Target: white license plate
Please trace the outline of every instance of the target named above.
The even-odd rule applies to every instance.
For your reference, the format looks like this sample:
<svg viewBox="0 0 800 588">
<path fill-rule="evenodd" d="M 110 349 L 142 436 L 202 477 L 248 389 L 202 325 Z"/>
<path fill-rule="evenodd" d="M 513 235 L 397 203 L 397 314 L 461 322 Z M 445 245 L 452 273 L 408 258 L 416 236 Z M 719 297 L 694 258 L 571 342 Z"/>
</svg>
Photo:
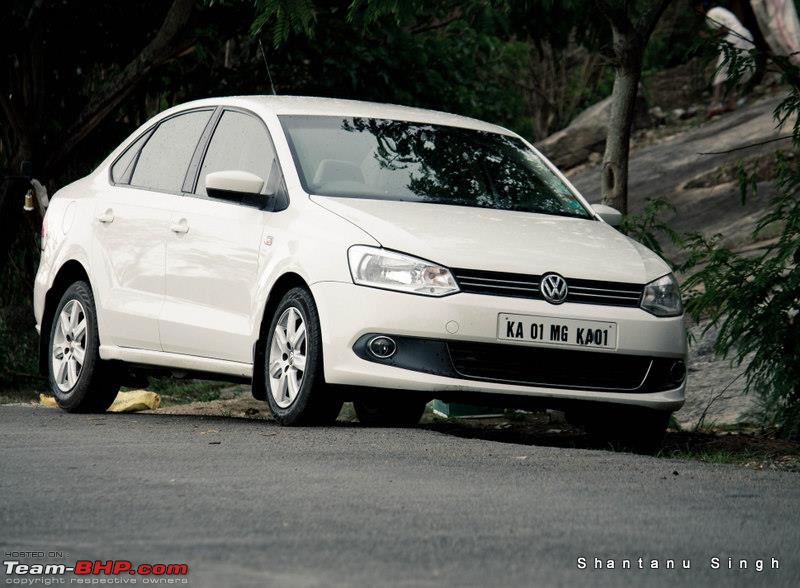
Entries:
<svg viewBox="0 0 800 588">
<path fill-rule="evenodd" d="M 617 345 L 617 323 L 512 314 L 499 314 L 498 319 L 498 327 L 497 336 L 498 340 L 587 348 L 616 349 Z"/>
</svg>

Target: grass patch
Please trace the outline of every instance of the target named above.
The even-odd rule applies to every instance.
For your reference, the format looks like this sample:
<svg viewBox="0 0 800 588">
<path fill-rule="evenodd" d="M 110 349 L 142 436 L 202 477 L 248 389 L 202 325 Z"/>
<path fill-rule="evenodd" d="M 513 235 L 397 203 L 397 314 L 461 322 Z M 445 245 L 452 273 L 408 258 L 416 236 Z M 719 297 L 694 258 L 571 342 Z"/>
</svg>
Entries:
<svg viewBox="0 0 800 588">
<path fill-rule="evenodd" d="M 662 448 L 656 457 L 714 464 L 729 464 L 761 470 L 776 470 L 800 472 L 800 442 L 778 438 L 775 431 L 761 429 L 748 425 L 730 425 L 698 431 L 683 431 L 673 422 L 664 439 Z M 423 419 L 423 427 L 443 433 L 462 437 L 509 443 L 555 447 L 623 451 L 601 440 L 593 438 L 578 428 L 544 413 L 520 413 L 512 417 L 483 419 L 444 419 L 437 417 Z"/>
<path fill-rule="evenodd" d="M 721 430 L 697 432 L 670 432 L 665 439 L 664 446 L 658 456 L 663 458 L 700 461 L 706 463 L 739 465 L 761 470 L 766 469 L 800 472 L 800 442 L 778 438 L 773 432 L 757 430 L 745 426 L 735 427 L 729 426 Z"/>
<path fill-rule="evenodd" d="M 746 451 L 741 453 L 723 449 L 716 450 L 686 451 L 684 452 L 680 451 L 671 453 L 667 456 L 674 459 L 691 460 L 695 460 L 707 463 L 726 464 L 741 464 L 764 457 L 757 452 Z"/>
<path fill-rule="evenodd" d="M 183 379 L 171 377 L 150 377 L 147 389 L 157 393 L 161 396 L 162 406 L 185 404 L 193 402 L 206 402 L 220 399 L 220 393 L 223 389 L 231 387 L 230 383 L 210 380 L 192 379 Z"/>
</svg>

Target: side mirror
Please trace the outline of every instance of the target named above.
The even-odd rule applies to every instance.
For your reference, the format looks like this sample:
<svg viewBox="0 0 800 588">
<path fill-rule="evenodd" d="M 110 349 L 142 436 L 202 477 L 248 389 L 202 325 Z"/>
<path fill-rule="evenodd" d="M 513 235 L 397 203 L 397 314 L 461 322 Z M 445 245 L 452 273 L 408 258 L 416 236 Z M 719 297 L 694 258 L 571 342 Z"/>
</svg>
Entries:
<svg viewBox="0 0 800 588">
<path fill-rule="evenodd" d="M 271 194 L 263 195 L 261 193 L 265 181 L 260 177 L 248 172 L 236 170 L 226 170 L 207 174 L 205 180 L 206 193 L 211 197 L 242 202 L 250 200 L 254 197 L 264 198 Z"/>
<path fill-rule="evenodd" d="M 608 224 L 614 227 L 617 227 L 621 225 L 623 216 L 621 212 L 609 206 L 602 204 L 593 204 L 592 207 L 595 213 L 604 221 Z"/>
</svg>

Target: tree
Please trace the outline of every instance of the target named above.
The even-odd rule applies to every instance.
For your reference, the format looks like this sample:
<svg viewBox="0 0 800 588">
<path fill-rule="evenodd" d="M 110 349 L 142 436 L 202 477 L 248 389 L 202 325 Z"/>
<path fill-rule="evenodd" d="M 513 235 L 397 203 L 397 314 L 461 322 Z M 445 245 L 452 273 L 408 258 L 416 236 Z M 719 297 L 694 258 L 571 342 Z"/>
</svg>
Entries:
<svg viewBox="0 0 800 588">
<path fill-rule="evenodd" d="M 61 63 L 59 45 L 65 40 L 62 32 L 71 22 L 58 22 L 64 12 L 41 0 L 37 0 L 25 14 L 19 2 L 11 11 L 7 43 L 3 48 L 11 63 L 2 80 L 4 90 L 0 98 L 3 120 L 13 132 L 9 140 L 15 153 L 10 159 L 12 170 L 20 160 L 37 159 L 41 169 L 57 165 L 107 117 L 153 69 L 184 51 L 192 44 L 184 35 L 197 0 L 172 0 L 150 41 L 142 46 L 123 67 L 114 67 L 107 79 L 94 81 L 91 92 L 70 125 L 58 130 L 57 136 L 45 141 L 39 136 L 53 106 L 48 100 L 60 91 L 69 92 L 65 84 L 80 82 L 74 75 L 90 78 L 92 71 L 83 71 L 82 55 L 67 51 L 68 64 Z M 78 10 L 74 20 L 86 19 L 91 22 L 91 12 Z M 94 6 L 92 12 L 111 10 L 108 6 Z M 55 82 L 63 87 L 54 92 L 51 84 Z M 67 79 L 49 80 L 53 73 Z M 81 33 L 82 23 L 69 33 Z M 71 95 L 67 101 L 72 106 L 75 97 Z M 116 57 L 113 46 L 108 52 Z M 68 6 L 67 10 L 74 10 L 76 6 Z M 79 46 L 79 51 L 87 48 Z"/>
<path fill-rule="evenodd" d="M 628 213 L 628 166 L 631 129 L 635 113 L 635 106 L 642 69 L 643 58 L 647 44 L 661 16 L 671 0 L 642 0 L 636 3 L 625 0 L 596 0 L 597 6 L 610 25 L 612 36 L 612 45 L 608 54 L 615 71 L 615 76 L 612 94 L 612 103 L 601 178 L 601 191 L 603 202 L 618 209 L 624 213 Z"/>
<path fill-rule="evenodd" d="M 718 328 L 714 349 L 719 356 L 729 358 L 737 365 L 745 365 L 746 392 L 757 395 L 762 419 L 768 424 L 775 424 L 784 436 L 800 439 L 800 69 L 789 57 L 766 53 L 760 55 L 780 72 L 786 93 L 774 112 L 775 123 L 790 127 L 790 144 L 776 154 L 774 192 L 765 210 L 756 220 L 752 236 L 754 242 L 770 240 L 760 251 L 733 251 L 721 243 L 722 234 L 707 238 L 701 235 L 689 235 L 684 253 L 688 257 L 679 269 L 687 276 L 683 286 L 688 296 L 687 311 L 695 320 L 707 320 L 706 329 Z M 732 83 L 741 80 L 743 74 L 754 68 L 753 61 L 761 52 L 756 49 L 744 51 L 720 41 L 719 49 L 723 51 Z M 739 182 L 743 203 L 748 194 L 758 191 L 757 179 L 741 166 Z"/>
<path fill-rule="evenodd" d="M 34 176 L 47 184 L 51 192 L 58 184 L 82 175 L 130 130 L 131 123 L 140 120 L 141 101 L 128 99 L 152 78 L 155 70 L 191 49 L 195 35 L 191 22 L 200 4 L 195 0 L 144 0 L 132 11 L 130 3 L 102 0 L 96 2 L 29 0 L 6 0 L 0 22 L 0 54 L 4 57 L 0 74 L 0 284 L 0 383 L 6 383 L 5 370 L 29 373 L 35 371 L 36 348 L 31 323 L 30 288 L 39 258 L 38 243 L 40 219 L 22 210 L 22 195 L 30 187 L 30 178 L 20 177 L 21 162 L 30 161 Z"/>
</svg>

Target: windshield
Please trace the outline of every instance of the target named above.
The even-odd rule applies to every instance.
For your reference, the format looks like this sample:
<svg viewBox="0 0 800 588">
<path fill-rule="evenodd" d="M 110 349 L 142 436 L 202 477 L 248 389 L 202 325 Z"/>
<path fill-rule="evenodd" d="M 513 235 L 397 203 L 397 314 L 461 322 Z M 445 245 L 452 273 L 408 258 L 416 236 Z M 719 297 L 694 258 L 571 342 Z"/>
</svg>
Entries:
<svg viewBox="0 0 800 588">
<path fill-rule="evenodd" d="M 593 218 L 563 181 L 549 169 L 539 157 L 518 138 L 489 132 L 421 123 L 369 118 L 348 118 L 325 116 L 280 116 L 305 191 L 315 195 L 432 203 Z"/>
</svg>

